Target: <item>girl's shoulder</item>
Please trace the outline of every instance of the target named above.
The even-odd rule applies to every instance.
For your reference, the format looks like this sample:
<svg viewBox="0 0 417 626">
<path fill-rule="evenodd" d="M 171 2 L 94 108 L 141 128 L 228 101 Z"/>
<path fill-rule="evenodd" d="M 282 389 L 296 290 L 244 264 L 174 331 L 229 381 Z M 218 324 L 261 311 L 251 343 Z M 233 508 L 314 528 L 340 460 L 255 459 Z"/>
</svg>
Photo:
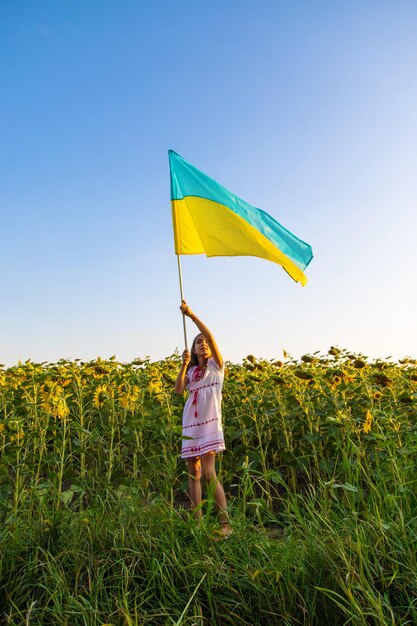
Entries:
<svg viewBox="0 0 417 626">
<path fill-rule="evenodd" d="M 190 366 L 189 366 L 186 372 L 186 376 L 190 381 L 192 378 L 193 372 L 194 372 L 197 366 L 192 365 Z"/>
<path fill-rule="evenodd" d="M 225 367 L 224 362 L 222 367 L 219 367 L 219 366 L 216 361 L 213 357 L 210 357 L 207 362 L 207 368 L 220 372 L 224 372 Z"/>
</svg>

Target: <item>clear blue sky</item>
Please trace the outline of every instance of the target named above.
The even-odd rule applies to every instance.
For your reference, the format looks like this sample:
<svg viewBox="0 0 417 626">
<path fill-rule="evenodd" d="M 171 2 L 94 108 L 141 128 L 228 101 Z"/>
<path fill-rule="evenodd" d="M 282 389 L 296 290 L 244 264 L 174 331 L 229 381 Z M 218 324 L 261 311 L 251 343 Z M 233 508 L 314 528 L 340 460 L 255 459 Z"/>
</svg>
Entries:
<svg viewBox="0 0 417 626">
<path fill-rule="evenodd" d="M 417 231 L 417 5 L 414 1 L 284 2 L 276 0 L 148 1 L 2 0 L 0 7 L 0 137 L 1 280 L 0 361 L 9 365 L 30 358 L 36 361 L 115 356 L 125 362 L 139 355 L 160 359 L 183 347 L 176 258 L 173 251 L 167 151 L 170 147 L 237 195 L 266 211 L 311 246 L 315 256 L 306 272 L 310 282 L 302 289 L 279 266 L 256 258 L 182 257 L 184 286 L 188 302 L 213 331 L 226 360 L 238 361 L 249 353 L 266 358 L 281 357 L 283 348 L 296 357 L 334 345 L 375 357 L 417 356 L 415 253 Z"/>
</svg>

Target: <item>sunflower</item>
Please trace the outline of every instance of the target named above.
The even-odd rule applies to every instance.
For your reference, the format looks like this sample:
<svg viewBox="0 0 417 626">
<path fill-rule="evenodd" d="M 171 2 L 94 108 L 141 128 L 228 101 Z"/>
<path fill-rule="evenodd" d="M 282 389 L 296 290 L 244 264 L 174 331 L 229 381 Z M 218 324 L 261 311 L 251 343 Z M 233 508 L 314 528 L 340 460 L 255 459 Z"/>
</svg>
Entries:
<svg viewBox="0 0 417 626">
<path fill-rule="evenodd" d="M 302 380 L 310 381 L 311 380 L 315 377 L 310 373 L 300 369 L 294 371 L 294 375 L 298 378 Z"/>
<path fill-rule="evenodd" d="M 332 345 L 328 351 L 328 355 L 329 354 L 332 356 L 338 356 L 341 354 L 341 350 L 340 349 L 333 346 Z"/>
<path fill-rule="evenodd" d="M 366 434 L 368 434 L 370 432 L 372 425 L 373 421 L 373 417 L 372 413 L 368 410 L 366 413 L 366 418 L 362 428 L 362 431 Z"/>
<path fill-rule="evenodd" d="M 63 396 L 61 397 L 60 397 L 54 408 L 55 408 L 55 414 L 58 418 L 62 419 L 69 415 L 69 409 L 66 402 L 66 398 Z"/>
<path fill-rule="evenodd" d="M 15 442 L 17 444 L 21 444 L 19 443 L 23 442 L 24 436 L 24 431 L 22 430 L 18 430 L 15 434 L 10 436 L 10 440 L 11 442 Z"/>
<path fill-rule="evenodd" d="M 124 409 L 132 411 L 134 410 L 138 399 L 140 395 L 140 388 L 136 385 L 131 386 L 127 383 L 123 383 L 118 386 L 119 395 L 118 398 L 119 402 Z"/>
<path fill-rule="evenodd" d="M 42 386 L 40 390 L 41 404 L 46 413 L 63 420 L 69 413 L 69 409 L 67 405 L 67 399 L 70 395 L 65 395 L 63 387 L 58 382 L 52 381 L 47 381 Z"/>
<path fill-rule="evenodd" d="M 361 359 L 355 359 L 355 360 L 353 363 L 353 367 L 357 369 L 361 369 L 365 367 L 366 367 L 366 362 Z"/>
<path fill-rule="evenodd" d="M 162 393 L 163 389 L 161 380 L 158 378 L 153 378 L 149 381 L 148 386 L 148 388 L 149 392 L 153 395 L 158 395 Z"/>
<path fill-rule="evenodd" d="M 102 384 L 104 385 L 98 385 L 94 392 L 93 397 L 93 406 L 98 409 L 102 408 L 106 401 L 110 397 L 108 385 Z"/>
</svg>

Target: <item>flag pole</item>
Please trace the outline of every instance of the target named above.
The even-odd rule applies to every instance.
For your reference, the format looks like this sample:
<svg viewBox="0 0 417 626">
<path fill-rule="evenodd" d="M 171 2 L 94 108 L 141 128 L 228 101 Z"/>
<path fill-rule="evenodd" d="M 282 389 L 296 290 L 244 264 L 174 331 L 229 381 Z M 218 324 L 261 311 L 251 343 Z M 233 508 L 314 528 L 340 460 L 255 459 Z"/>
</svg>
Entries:
<svg viewBox="0 0 417 626">
<path fill-rule="evenodd" d="M 184 300 L 183 290 L 182 279 L 182 273 L 180 260 L 180 256 L 181 255 L 177 254 L 178 265 L 179 279 L 180 289 L 181 301 Z M 185 349 L 188 350 L 187 341 L 186 325 L 184 312 L 183 315 L 183 327 L 184 337 Z"/>
</svg>

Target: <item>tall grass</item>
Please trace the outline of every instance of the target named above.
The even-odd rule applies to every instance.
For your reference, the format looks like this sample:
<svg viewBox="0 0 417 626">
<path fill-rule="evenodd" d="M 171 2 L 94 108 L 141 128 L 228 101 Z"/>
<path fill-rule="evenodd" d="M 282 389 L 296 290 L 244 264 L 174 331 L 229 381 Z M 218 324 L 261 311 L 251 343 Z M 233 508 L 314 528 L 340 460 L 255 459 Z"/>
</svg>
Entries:
<svg viewBox="0 0 417 626">
<path fill-rule="evenodd" d="M 299 361 L 263 361 L 250 356 L 241 364 L 228 364 L 224 393 L 224 416 L 227 451 L 219 460 L 221 477 L 229 498 L 234 533 L 227 541 L 218 541 L 217 520 L 212 501 L 205 502 L 203 523 L 197 527 L 188 506 L 186 469 L 178 458 L 183 400 L 171 394 L 180 361 L 176 355 L 156 363 L 140 360 L 124 365 L 114 359 L 37 364 L 29 362 L 0 371 L 0 514 L 1 518 L 0 623 L 41 625 L 226 624 L 340 625 L 348 624 L 403 625 L 417 623 L 416 494 L 417 362 L 375 361 L 332 348 L 327 355 L 307 355 Z"/>
</svg>

